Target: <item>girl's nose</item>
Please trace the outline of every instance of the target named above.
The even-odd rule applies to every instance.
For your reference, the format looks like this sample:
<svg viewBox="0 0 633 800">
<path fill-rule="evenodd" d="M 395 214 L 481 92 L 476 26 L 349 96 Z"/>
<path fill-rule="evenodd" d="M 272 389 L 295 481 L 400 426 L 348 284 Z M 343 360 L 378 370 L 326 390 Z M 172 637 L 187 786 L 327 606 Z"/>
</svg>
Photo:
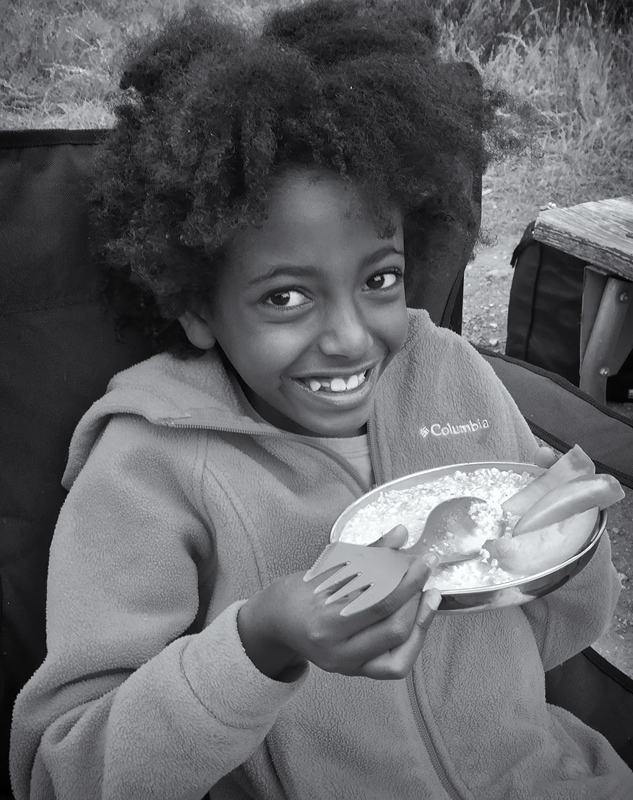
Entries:
<svg viewBox="0 0 633 800">
<path fill-rule="evenodd" d="M 324 354 L 334 356 L 342 356 L 348 359 L 359 359 L 369 351 L 373 344 L 373 338 L 367 323 L 361 314 L 355 309 L 349 308 L 343 309 L 339 307 L 329 316 L 327 325 L 320 339 L 320 349 Z"/>
</svg>

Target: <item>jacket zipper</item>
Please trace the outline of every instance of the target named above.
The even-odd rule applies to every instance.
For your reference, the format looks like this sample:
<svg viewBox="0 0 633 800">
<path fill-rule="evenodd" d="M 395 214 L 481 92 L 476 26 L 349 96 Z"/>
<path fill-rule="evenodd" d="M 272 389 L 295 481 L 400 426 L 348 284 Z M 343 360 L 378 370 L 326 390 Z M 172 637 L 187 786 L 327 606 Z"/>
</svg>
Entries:
<svg viewBox="0 0 633 800">
<path fill-rule="evenodd" d="M 367 424 L 367 431 L 369 454 L 371 466 L 375 481 L 373 488 L 378 485 L 384 482 L 384 478 L 380 463 L 377 456 L 374 444 L 374 422 L 373 417 L 370 417 Z"/>
<path fill-rule="evenodd" d="M 411 671 L 406 679 L 408 693 L 416 724 L 425 748 L 428 754 L 434 769 L 440 780 L 448 796 L 454 800 L 462 800 L 461 796 L 450 779 L 446 770 L 433 743 L 429 728 L 420 708 L 415 686 L 413 670 Z"/>
<path fill-rule="evenodd" d="M 461 796 L 456 789 L 449 777 L 432 740 L 428 726 L 420 708 L 414 681 L 414 674 L 412 670 L 406 679 L 410 703 L 418 730 L 433 767 L 449 797 L 453 800 L 461 800 Z M 380 463 L 377 457 L 374 444 L 375 430 L 371 417 L 368 423 L 368 440 L 371 462 L 377 484 L 384 482 L 384 475 L 380 467 Z"/>
<path fill-rule="evenodd" d="M 347 459 L 328 447 L 315 443 L 308 443 L 312 446 L 324 452 L 330 456 L 346 470 L 350 474 L 354 477 L 364 493 L 367 491 L 366 485 L 360 473 Z M 373 444 L 372 419 L 370 418 L 367 425 L 367 431 L 369 454 L 371 468 L 375 481 L 368 489 L 372 489 L 381 482 L 380 477 L 379 462 L 375 455 L 375 451 Z"/>
<path fill-rule="evenodd" d="M 429 729 L 420 707 L 414 681 L 414 674 L 412 670 L 406 678 L 406 683 L 411 707 L 418 730 L 433 767 L 448 796 L 453 800 L 461 800 L 461 796 L 451 781 L 442 763 L 431 737 Z M 375 432 L 372 418 L 369 419 L 367 428 L 370 457 L 375 479 L 378 484 L 385 482 L 380 463 L 377 457 L 374 444 Z"/>
</svg>

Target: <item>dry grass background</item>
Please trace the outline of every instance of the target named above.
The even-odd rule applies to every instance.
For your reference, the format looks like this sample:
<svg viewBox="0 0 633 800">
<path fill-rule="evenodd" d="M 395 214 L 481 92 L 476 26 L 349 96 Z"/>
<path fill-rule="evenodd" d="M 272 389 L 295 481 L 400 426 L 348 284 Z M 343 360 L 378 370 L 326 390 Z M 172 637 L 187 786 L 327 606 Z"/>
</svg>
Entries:
<svg viewBox="0 0 633 800">
<path fill-rule="evenodd" d="M 484 225 L 499 234 L 515 233 L 539 205 L 549 202 L 565 205 L 633 191 L 633 14 L 617 23 L 610 19 L 609 10 L 623 12 L 630 0 L 612 0 L 604 7 L 599 0 L 542 0 L 535 6 L 531 0 L 435 0 L 447 51 L 476 65 L 485 77 L 506 86 L 538 109 L 540 121 L 536 152 L 492 167 L 486 181 L 497 201 L 484 206 Z M 127 39 L 157 27 L 170 13 L 182 11 L 190 0 L 0 0 L 0 128 L 99 127 L 111 124 L 109 105 L 115 95 L 119 60 Z M 227 6 L 237 14 L 254 20 L 269 8 L 288 4 L 289 0 L 202 0 L 202 4 Z"/>
<path fill-rule="evenodd" d="M 477 257 L 465 272 L 464 333 L 472 341 L 503 352 L 508 297 L 511 280 L 508 256 L 525 226 L 547 202 L 562 206 L 633 193 L 633 4 L 627 0 L 433 0 L 443 29 L 443 45 L 448 53 L 474 64 L 487 79 L 509 89 L 518 98 L 528 101 L 538 113 L 539 125 L 533 152 L 493 165 L 484 177 L 483 226 L 491 234 L 491 246 L 478 249 Z M 112 123 L 111 104 L 116 97 L 118 67 L 127 39 L 155 28 L 171 13 L 183 11 L 190 0 L 0 0 L 0 129 L 33 128 L 87 128 L 108 126 Z M 633 572 L 630 510 L 633 506 L 633 493 L 627 492 L 626 507 L 614 521 L 614 559 L 626 586 L 609 633 L 601 642 L 601 651 L 633 676 Z M 197 0 L 203 5 L 220 5 L 254 22 L 269 8 L 288 4 L 292 0 Z"/>
</svg>

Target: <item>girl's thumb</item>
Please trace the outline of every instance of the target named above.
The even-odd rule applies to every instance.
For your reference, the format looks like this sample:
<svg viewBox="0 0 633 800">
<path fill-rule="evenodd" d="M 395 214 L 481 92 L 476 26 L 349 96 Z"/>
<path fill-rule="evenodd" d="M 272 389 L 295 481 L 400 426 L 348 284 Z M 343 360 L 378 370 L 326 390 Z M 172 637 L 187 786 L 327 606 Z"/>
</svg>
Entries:
<svg viewBox="0 0 633 800">
<path fill-rule="evenodd" d="M 389 547 L 393 549 L 399 549 L 406 544 L 408 537 L 408 531 L 404 525 L 399 524 L 392 529 L 371 545 L 371 546 L 382 547 Z"/>
</svg>

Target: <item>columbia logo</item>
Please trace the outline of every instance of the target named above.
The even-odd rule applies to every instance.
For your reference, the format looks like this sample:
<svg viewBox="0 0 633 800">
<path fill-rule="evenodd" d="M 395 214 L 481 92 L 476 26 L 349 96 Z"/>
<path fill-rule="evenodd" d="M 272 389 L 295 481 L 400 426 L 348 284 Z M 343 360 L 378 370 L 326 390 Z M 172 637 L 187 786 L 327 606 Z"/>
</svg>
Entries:
<svg viewBox="0 0 633 800">
<path fill-rule="evenodd" d="M 430 434 L 434 436 L 444 436 L 455 435 L 465 433 L 470 433 L 489 428 L 489 423 L 487 419 L 479 419 L 471 420 L 465 423 L 452 423 L 448 422 L 443 424 L 439 423 L 432 424 L 429 429 L 424 425 L 419 429 L 419 433 L 424 439 Z"/>
</svg>

